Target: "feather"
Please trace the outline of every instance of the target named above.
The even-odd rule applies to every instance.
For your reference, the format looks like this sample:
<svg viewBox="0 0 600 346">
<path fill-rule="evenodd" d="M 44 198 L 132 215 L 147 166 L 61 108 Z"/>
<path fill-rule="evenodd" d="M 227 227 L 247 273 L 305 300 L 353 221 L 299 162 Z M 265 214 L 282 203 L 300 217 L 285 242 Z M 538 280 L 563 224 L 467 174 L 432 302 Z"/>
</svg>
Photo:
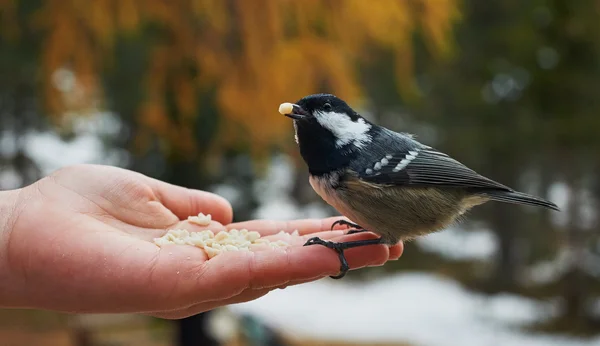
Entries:
<svg viewBox="0 0 600 346">
<path fill-rule="evenodd" d="M 388 164 L 369 174 L 365 172 L 360 175 L 360 178 L 368 182 L 383 184 L 446 187 L 454 187 L 488 189 L 495 189 L 507 191 L 512 191 L 511 189 L 499 183 L 485 177 L 479 174 L 447 155 L 434 149 L 427 147 L 420 148 L 416 147 L 409 150 L 404 150 L 389 154 L 391 158 L 387 160 Z"/>
<path fill-rule="evenodd" d="M 419 147 L 414 146 L 409 149 L 398 150 L 386 157 L 386 165 L 378 164 L 379 170 L 371 169 L 358 175 L 360 179 L 371 184 L 390 185 L 399 187 L 404 186 L 463 188 L 476 195 L 502 202 L 545 207 L 554 210 L 560 210 L 555 204 L 540 198 L 516 191 L 508 187 L 481 175 L 445 154 L 432 148 L 424 146 Z"/>
<path fill-rule="evenodd" d="M 545 207 L 553 210 L 560 211 L 557 205 L 553 203 L 537 197 L 523 193 L 515 191 L 495 191 L 494 190 L 490 191 L 484 192 L 480 194 L 487 197 L 492 200 L 497 201 L 509 203 Z"/>
</svg>

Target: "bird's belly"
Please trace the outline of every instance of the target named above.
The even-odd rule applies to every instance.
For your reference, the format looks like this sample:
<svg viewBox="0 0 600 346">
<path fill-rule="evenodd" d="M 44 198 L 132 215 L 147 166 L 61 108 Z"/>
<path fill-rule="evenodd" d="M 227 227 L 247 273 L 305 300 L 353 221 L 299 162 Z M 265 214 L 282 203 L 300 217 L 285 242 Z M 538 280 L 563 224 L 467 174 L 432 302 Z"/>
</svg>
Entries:
<svg viewBox="0 0 600 346">
<path fill-rule="evenodd" d="M 389 188 L 384 190 L 374 191 L 362 184 L 356 184 L 351 181 L 346 181 L 345 186 L 336 189 L 330 180 L 311 176 L 309 180 L 310 184 L 320 197 L 342 214 L 366 229 L 383 237 L 385 242 L 389 244 L 394 244 L 400 240 L 409 240 L 424 235 L 441 230 L 456 220 L 464 210 L 461 204 L 463 196 L 449 192 L 443 193 L 435 188 Z"/>
</svg>

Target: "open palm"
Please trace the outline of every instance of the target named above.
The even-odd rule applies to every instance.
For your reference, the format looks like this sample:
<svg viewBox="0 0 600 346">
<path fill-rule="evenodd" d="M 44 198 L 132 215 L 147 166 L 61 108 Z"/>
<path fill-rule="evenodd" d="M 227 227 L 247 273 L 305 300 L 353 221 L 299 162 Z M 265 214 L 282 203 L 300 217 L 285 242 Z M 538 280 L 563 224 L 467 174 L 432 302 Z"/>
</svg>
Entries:
<svg viewBox="0 0 600 346">
<path fill-rule="evenodd" d="M 10 285 L 3 284 L 1 306 L 41 308 L 69 312 L 128 312 L 143 313 L 166 318 L 181 318 L 221 306 L 256 299 L 274 289 L 315 280 L 338 273 L 339 261 L 336 253 L 323 247 L 302 247 L 309 234 L 331 239 L 359 239 L 371 236 L 367 234 L 344 235 L 342 230 L 328 231 L 334 219 L 281 222 L 259 220 L 231 225 L 232 213 L 229 202 L 211 193 L 174 186 L 131 171 L 107 166 L 79 165 L 65 168 L 21 190 L 10 220 L 10 230 L 1 236 L 5 256 L 1 257 L 9 275 Z M 210 229 L 215 233 L 226 228 L 246 228 L 268 236 L 283 230 L 291 232 L 297 229 L 301 235 L 290 248 L 248 252 L 225 252 L 209 260 L 203 250 L 190 246 L 170 245 L 159 248 L 151 241 L 172 228 L 185 228 L 191 231 Z M 390 248 L 383 245 L 349 250 L 347 256 L 352 268 L 384 264 L 389 258 L 398 258 L 403 250 L 400 244 Z M 213 223 L 204 228 L 182 221 L 200 212 L 213 215 Z"/>
</svg>

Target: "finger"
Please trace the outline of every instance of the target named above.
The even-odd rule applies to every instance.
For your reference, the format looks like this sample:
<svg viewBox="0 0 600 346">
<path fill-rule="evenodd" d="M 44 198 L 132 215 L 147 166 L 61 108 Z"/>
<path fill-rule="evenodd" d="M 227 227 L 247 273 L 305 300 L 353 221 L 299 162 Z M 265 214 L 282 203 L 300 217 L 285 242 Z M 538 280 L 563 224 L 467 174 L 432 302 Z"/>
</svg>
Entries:
<svg viewBox="0 0 600 346">
<path fill-rule="evenodd" d="M 383 244 L 379 244 L 377 245 L 370 245 L 347 249 L 344 253 L 351 269 L 354 270 L 372 266 L 380 266 L 386 263 L 390 257 L 390 250 L 388 246 Z M 371 233 L 357 233 L 350 235 L 345 235 L 338 237 L 334 237 L 329 241 L 336 242 L 346 242 L 373 239 L 378 237 Z M 324 246 L 318 245 L 312 245 L 309 247 L 317 246 L 325 248 Z M 332 252 L 337 255 L 335 251 L 328 249 Z"/>
<path fill-rule="evenodd" d="M 302 236 L 291 236 L 288 234 L 282 235 L 278 234 L 269 236 L 263 238 L 268 239 L 271 241 L 283 240 L 292 246 L 303 246 L 307 240 L 313 237 L 317 237 L 324 240 L 339 242 L 376 238 L 377 236 L 370 232 L 351 235 L 348 235 L 346 231 L 327 231 L 323 232 L 319 232 Z M 400 258 L 403 252 L 403 242 L 389 246 L 389 256 L 388 260 L 396 260 Z M 250 248 L 254 251 L 270 251 L 272 248 L 266 244 L 260 244 L 260 247 Z"/>
<path fill-rule="evenodd" d="M 340 262 L 336 252 L 323 246 L 315 246 L 286 247 L 282 249 L 276 248 L 270 251 L 248 252 L 226 252 L 219 255 L 206 262 L 205 269 L 202 278 L 202 286 L 207 288 L 202 295 L 202 299 L 216 300 L 232 297 L 249 288 L 257 289 L 282 285 L 293 280 L 304 280 L 319 276 L 337 275 L 340 268 Z M 389 257 L 389 248 L 384 245 L 373 245 L 346 250 L 346 257 L 351 268 L 360 268 L 366 266 L 383 264 Z M 346 237 L 346 239 L 360 239 L 366 235 L 357 234 Z M 199 288 L 190 288 L 189 294 L 198 296 Z"/>
<path fill-rule="evenodd" d="M 151 179 L 151 186 L 158 199 L 181 220 L 185 219 L 189 216 L 194 216 L 200 213 L 210 214 L 213 220 L 217 221 L 223 224 L 229 224 L 232 220 L 233 212 L 230 203 L 222 197 L 209 192 L 191 189 L 186 188 Z"/>
<path fill-rule="evenodd" d="M 330 217 L 323 219 L 305 219 L 288 221 L 268 220 L 254 220 L 230 224 L 226 226 L 229 229 L 246 229 L 259 232 L 264 236 L 276 234 L 282 231 L 290 233 L 296 230 L 298 231 L 300 235 L 304 235 L 322 231 L 330 231 L 333 223 L 338 220 L 347 218 L 343 217 Z M 337 225 L 334 229 L 340 230 L 345 228 L 343 226 Z"/>
<path fill-rule="evenodd" d="M 401 257 L 403 253 L 404 247 L 402 242 L 400 242 L 390 247 L 389 248 L 389 259 L 392 260 L 397 260 Z"/>
<path fill-rule="evenodd" d="M 268 240 L 271 242 L 283 241 L 292 246 L 301 246 L 305 244 L 307 240 L 313 237 L 318 237 L 324 240 L 329 240 L 333 238 L 342 236 L 342 235 L 346 234 L 346 231 L 340 230 L 333 231 L 325 231 L 308 234 L 300 236 L 293 235 L 289 233 L 279 233 L 272 235 L 265 236 L 261 236 L 261 238 Z M 266 246 L 265 249 L 270 249 L 270 247 Z M 259 244 L 261 245 L 267 245 L 265 244 Z"/>
</svg>

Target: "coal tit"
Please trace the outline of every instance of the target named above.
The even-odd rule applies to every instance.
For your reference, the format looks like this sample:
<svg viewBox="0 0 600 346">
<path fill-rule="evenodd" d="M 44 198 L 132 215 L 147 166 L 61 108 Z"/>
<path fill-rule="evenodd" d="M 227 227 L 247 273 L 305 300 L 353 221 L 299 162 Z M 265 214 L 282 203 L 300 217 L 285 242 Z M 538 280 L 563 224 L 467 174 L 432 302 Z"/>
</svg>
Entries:
<svg viewBox="0 0 600 346">
<path fill-rule="evenodd" d="M 409 134 L 396 132 L 370 122 L 355 111 L 344 101 L 331 94 L 316 94 L 304 97 L 295 103 L 282 103 L 279 109 L 280 113 L 293 119 L 296 140 L 302 157 L 308 167 L 310 185 L 321 198 L 353 222 L 340 220 L 331 225 L 342 224 L 355 229 L 348 234 L 369 231 L 375 233 L 380 238 L 339 243 L 323 240 L 317 237 L 309 239 L 305 245 L 322 245 L 337 251 L 341 263 L 340 274 L 335 279 L 343 277 L 349 269 L 344 253 L 345 249 L 368 245 L 381 244 L 391 245 L 444 229 L 471 208 L 489 201 L 496 201 L 537 206 L 559 210 L 555 204 L 540 198 L 516 191 L 481 175 L 443 153 L 416 140 Z"/>
</svg>

